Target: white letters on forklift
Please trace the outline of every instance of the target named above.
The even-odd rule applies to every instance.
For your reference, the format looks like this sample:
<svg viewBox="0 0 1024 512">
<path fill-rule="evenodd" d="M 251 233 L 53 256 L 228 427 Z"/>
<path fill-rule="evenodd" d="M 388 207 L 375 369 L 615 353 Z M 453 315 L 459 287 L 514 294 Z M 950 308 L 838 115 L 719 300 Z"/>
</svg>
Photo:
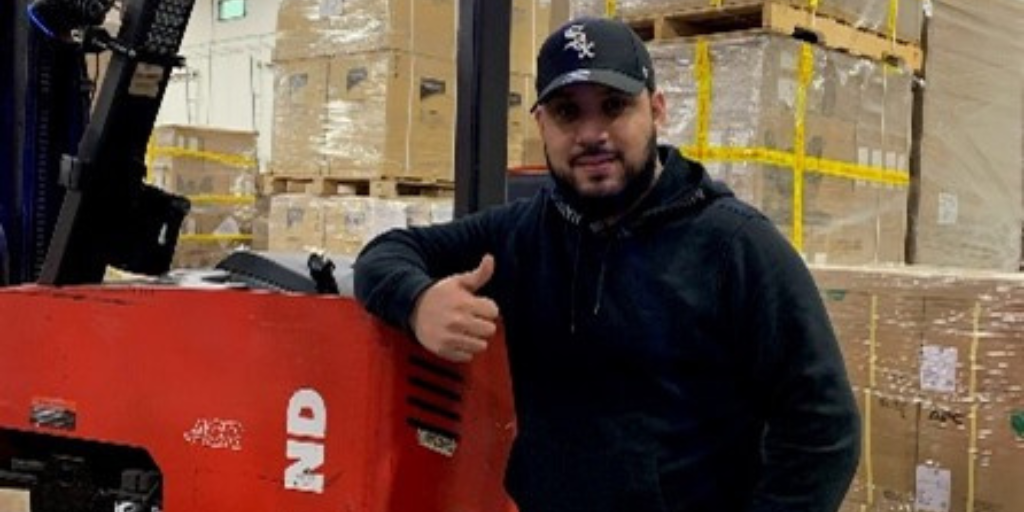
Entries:
<svg viewBox="0 0 1024 512">
<path fill-rule="evenodd" d="M 313 389 L 300 389 L 293 394 L 287 407 L 287 427 L 286 456 L 289 462 L 284 471 L 284 485 L 285 489 L 322 494 L 324 486 L 324 475 L 319 471 L 324 462 L 324 439 L 326 431 L 326 407 L 322 396 Z"/>
</svg>

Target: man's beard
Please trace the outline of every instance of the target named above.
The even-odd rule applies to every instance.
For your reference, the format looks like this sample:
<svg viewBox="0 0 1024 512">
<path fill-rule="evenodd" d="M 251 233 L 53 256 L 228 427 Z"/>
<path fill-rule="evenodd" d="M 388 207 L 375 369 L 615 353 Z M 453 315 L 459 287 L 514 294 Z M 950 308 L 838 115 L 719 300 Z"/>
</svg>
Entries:
<svg viewBox="0 0 1024 512">
<path fill-rule="evenodd" d="M 632 166 L 623 160 L 624 172 L 623 179 L 624 185 L 621 191 L 605 196 L 591 196 L 581 195 L 574 183 L 570 166 L 567 172 L 557 172 L 545 150 L 549 172 L 561 197 L 589 221 L 606 219 L 612 216 L 624 213 L 645 194 L 653 182 L 658 163 L 658 153 L 656 137 L 652 134 L 649 139 L 647 159 L 641 167 Z"/>
</svg>

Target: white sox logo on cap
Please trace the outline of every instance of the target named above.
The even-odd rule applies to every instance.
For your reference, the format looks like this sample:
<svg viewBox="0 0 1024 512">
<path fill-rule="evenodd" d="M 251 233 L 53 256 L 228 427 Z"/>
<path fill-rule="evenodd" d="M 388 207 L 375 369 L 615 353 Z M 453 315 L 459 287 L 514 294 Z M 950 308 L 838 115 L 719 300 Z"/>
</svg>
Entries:
<svg viewBox="0 0 1024 512">
<path fill-rule="evenodd" d="M 573 25 L 565 30 L 564 35 L 569 42 L 563 48 L 567 50 L 571 49 L 577 51 L 579 59 L 589 58 L 593 58 L 597 55 L 593 51 L 595 44 L 588 41 L 586 33 L 583 30 L 585 25 Z"/>
</svg>

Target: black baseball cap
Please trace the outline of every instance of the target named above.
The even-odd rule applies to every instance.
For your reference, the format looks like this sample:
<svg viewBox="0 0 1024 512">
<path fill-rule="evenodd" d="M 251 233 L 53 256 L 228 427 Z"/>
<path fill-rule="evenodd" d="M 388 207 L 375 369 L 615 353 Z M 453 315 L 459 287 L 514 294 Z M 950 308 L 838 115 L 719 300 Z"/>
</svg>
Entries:
<svg viewBox="0 0 1024 512">
<path fill-rule="evenodd" d="M 548 100 L 552 93 L 565 86 L 578 83 L 596 83 L 633 95 L 639 94 L 645 88 L 653 92 L 655 88 L 655 77 L 651 58 L 644 43 L 630 27 L 621 21 L 611 19 L 585 17 L 570 21 L 551 34 L 538 52 L 536 88 L 538 99 L 533 109 Z"/>
</svg>

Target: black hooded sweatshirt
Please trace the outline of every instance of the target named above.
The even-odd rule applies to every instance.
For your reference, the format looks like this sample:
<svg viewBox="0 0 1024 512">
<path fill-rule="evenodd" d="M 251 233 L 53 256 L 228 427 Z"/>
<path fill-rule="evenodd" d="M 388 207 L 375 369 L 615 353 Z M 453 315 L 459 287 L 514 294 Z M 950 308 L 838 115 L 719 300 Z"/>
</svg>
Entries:
<svg viewBox="0 0 1024 512">
<path fill-rule="evenodd" d="M 417 297 L 438 278 L 474 269 L 486 253 L 495 255 L 495 276 L 481 292 L 497 301 L 505 327 L 517 418 L 517 434 L 506 470 L 505 485 L 522 512 L 835 512 L 855 472 L 859 451 L 859 418 L 836 341 L 816 287 L 798 254 L 764 216 L 735 198 L 723 185 L 711 181 L 700 164 L 684 159 L 675 148 L 660 147 L 662 174 L 638 208 L 612 225 L 590 222 L 551 190 L 441 226 L 392 231 L 374 240 L 361 254 L 355 266 L 355 295 L 371 312 L 410 332 L 409 319 Z"/>
</svg>

